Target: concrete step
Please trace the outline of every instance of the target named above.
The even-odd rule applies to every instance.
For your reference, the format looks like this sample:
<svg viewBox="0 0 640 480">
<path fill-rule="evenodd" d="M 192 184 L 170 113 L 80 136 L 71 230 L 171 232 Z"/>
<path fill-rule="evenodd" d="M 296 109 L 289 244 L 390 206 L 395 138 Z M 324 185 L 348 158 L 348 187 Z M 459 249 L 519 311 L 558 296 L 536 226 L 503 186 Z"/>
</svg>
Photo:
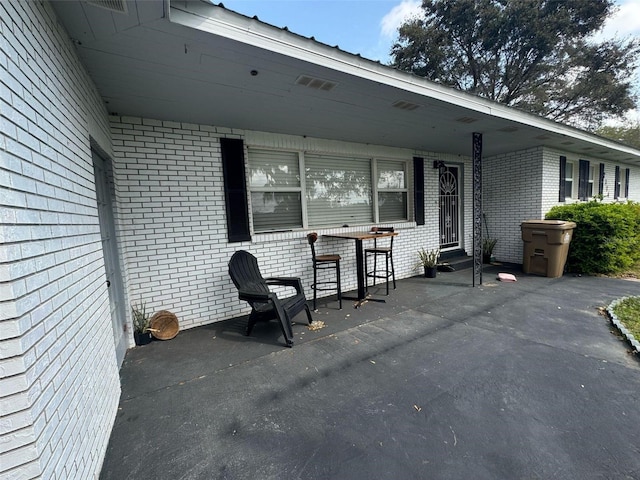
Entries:
<svg viewBox="0 0 640 480">
<path fill-rule="evenodd" d="M 460 249 L 441 253 L 439 261 L 440 269 L 443 269 L 442 265 L 448 265 L 452 267 L 457 271 L 467 269 L 473 267 L 473 259 L 470 255 L 469 257 L 464 250 Z"/>
</svg>

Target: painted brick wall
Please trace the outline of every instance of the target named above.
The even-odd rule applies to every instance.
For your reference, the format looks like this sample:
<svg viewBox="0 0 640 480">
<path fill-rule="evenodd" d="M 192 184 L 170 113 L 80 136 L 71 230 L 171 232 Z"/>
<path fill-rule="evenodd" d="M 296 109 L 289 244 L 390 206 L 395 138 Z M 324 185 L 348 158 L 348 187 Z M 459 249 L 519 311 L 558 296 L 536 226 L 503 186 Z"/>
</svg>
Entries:
<svg viewBox="0 0 640 480">
<path fill-rule="evenodd" d="M 498 261 L 522 263 L 522 244 L 520 226 L 523 220 L 541 218 L 542 212 L 543 166 L 541 149 L 530 149 L 522 151 L 487 158 L 483 160 L 483 211 L 486 217 L 487 227 L 483 226 L 483 237 L 488 226 L 489 235 L 498 240 L 493 253 Z"/>
<path fill-rule="evenodd" d="M 97 92 L 82 67 L 64 30 L 60 27 L 48 2 L 2 1 L 0 5 L 0 231 L 0 478 L 94 478 L 100 469 L 116 410 L 120 392 L 104 273 L 89 140 L 90 128 L 102 139 L 109 138 L 108 120 Z"/>
<path fill-rule="evenodd" d="M 630 168 L 629 195 L 629 200 L 640 201 L 640 168 L 626 164 L 604 160 L 594 157 L 578 155 L 551 149 L 544 149 L 544 165 L 545 177 L 549 179 L 543 195 L 544 201 L 545 213 L 552 207 L 560 204 L 558 201 L 558 187 L 559 157 L 562 155 L 566 156 L 567 160 L 575 162 L 576 167 L 579 159 L 589 160 L 591 166 L 595 166 L 594 190 L 597 194 L 598 185 L 599 163 L 605 164 L 605 173 L 603 197 L 602 201 L 606 203 L 615 202 L 614 195 L 615 167 L 619 166 L 621 170 L 621 176 L 624 176 L 624 169 Z M 567 202 L 574 201 L 578 201 L 574 199 L 568 199 Z M 577 183 L 577 172 L 574 182 Z M 627 200 L 621 198 L 620 201 Z"/>
<path fill-rule="evenodd" d="M 522 243 L 520 225 L 523 220 L 542 219 L 553 206 L 560 205 L 559 198 L 559 156 L 566 156 L 568 161 L 576 162 L 581 158 L 590 161 L 596 172 L 594 188 L 597 192 L 599 164 L 605 163 L 604 202 L 614 202 L 613 193 L 615 173 L 615 166 L 619 165 L 621 169 L 630 168 L 630 180 L 629 199 L 640 201 L 640 168 L 622 164 L 545 148 L 539 148 L 487 158 L 484 160 L 483 171 L 484 205 L 490 236 L 498 239 L 494 253 L 498 261 L 522 263 Z M 577 201 L 568 198 L 566 202 Z"/>
<path fill-rule="evenodd" d="M 226 223 L 219 141 L 221 137 L 243 138 L 246 145 L 279 148 L 289 148 L 328 153 L 352 154 L 405 159 L 410 161 L 414 155 L 423 155 L 428 165 L 428 158 L 441 158 L 431 153 L 345 143 L 283 135 L 239 131 L 207 126 L 115 116 L 111 120 L 118 208 L 121 214 L 120 243 L 125 260 L 125 273 L 131 301 L 145 302 L 151 311 L 167 309 L 177 314 L 182 328 L 189 328 L 246 314 L 249 310 L 246 303 L 240 301 L 227 273 L 228 260 L 236 249 L 245 249 L 257 256 L 264 276 L 300 276 L 308 296 L 312 296 L 311 288 L 312 271 L 305 231 L 254 235 L 251 242 L 229 244 L 226 239 Z M 398 278 L 416 275 L 417 250 L 421 247 L 432 248 L 438 245 L 437 171 L 426 167 L 426 227 L 416 228 L 412 223 L 396 224 L 401 231 L 394 244 L 394 261 Z M 354 242 L 321 238 L 317 246 L 320 252 L 335 252 L 343 257 L 342 283 L 344 291 L 356 288 L 355 265 Z M 465 163 L 459 157 L 443 158 L 448 161 Z M 324 228 L 320 234 L 332 231 Z"/>
</svg>

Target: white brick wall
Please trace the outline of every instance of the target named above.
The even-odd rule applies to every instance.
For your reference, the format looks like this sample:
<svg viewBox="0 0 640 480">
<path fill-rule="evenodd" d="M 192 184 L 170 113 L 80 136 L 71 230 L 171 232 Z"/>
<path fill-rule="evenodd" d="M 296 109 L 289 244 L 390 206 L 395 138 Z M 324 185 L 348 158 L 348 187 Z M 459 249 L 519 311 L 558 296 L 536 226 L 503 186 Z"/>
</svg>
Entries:
<svg viewBox="0 0 640 480">
<path fill-rule="evenodd" d="M 246 303 L 237 300 L 237 293 L 228 276 L 227 264 L 234 251 L 245 248 L 257 256 L 264 276 L 301 276 L 309 297 L 312 274 L 309 248 L 304 231 L 254 235 L 251 242 L 228 244 L 227 239 L 222 172 L 219 143 L 221 137 L 244 138 L 245 145 L 297 149 L 312 151 L 406 159 L 412 167 L 413 151 L 258 132 L 233 131 L 228 129 L 126 117 L 111 117 L 118 208 L 121 213 L 121 245 L 125 259 L 125 271 L 131 301 L 145 302 L 152 311 L 167 309 L 177 314 L 182 328 L 189 328 L 246 314 L 249 310 Z M 460 163 L 465 162 L 457 156 L 448 157 L 422 152 L 426 163 L 426 226 L 417 228 L 411 223 L 396 225 L 401 231 L 394 244 L 394 261 L 398 278 L 416 275 L 417 250 L 421 247 L 434 248 L 438 243 L 437 171 L 430 168 L 431 159 L 438 158 Z M 321 238 L 317 249 L 339 253 L 343 258 L 342 281 L 344 290 L 356 289 L 354 242 Z M 318 230 L 319 235 L 332 230 Z"/>
<path fill-rule="evenodd" d="M 437 159 L 462 167 L 464 204 L 463 248 L 471 249 L 471 165 L 468 158 L 396 149 L 137 118 L 107 117 L 100 97 L 47 2 L 0 1 L 0 207 L 0 478 L 89 478 L 97 476 L 107 444 L 120 392 L 101 247 L 90 144 L 95 141 L 113 160 L 117 227 L 122 251 L 127 302 L 146 302 L 151 310 L 168 309 L 177 314 L 184 329 L 248 313 L 227 276 L 227 261 L 236 249 L 246 248 L 258 257 L 264 274 L 301 276 L 308 294 L 312 274 L 305 231 L 254 236 L 252 242 L 227 244 L 219 137 L 244 138 L 245 144 L 407 159 L 417 155 L 425 158 L 425 226 L 419 228 L 409 222 L 397 225 L 400 233 L 395 242 L 395 261 L 398 278 L 415 275 L 416 252 L 420 247 L 433 248 L 438 244 L 438 179 L 430 163 Z M 540 218 L 557 200 L 557 153 L 536 149 L 485 160 L 485 206 L 492 235 L 499 238 L 496 254 L 501 260 L 520 261 L 519 225 L 522 218 Z M 344 258 L 343 281 L 345 290 L 356 288 L 353 242 L 321 238 L 318 249 L 338 253 Z M 632 169 L 630 197 L 640 197 L 640 171 Z M 607 162 L 607 178 L 612 179 L 614 164 Z"/>
<path fill-rule="evenodd" d="M 483 169 L 484 206 L 490 235 L 498 240 L 494 253 L 498 261 L 522 263 L 522 245 L 520 225 L 523 220 L 542 219 L 553 206 L 559 205 L 559 156 L 566 156 L 567 160 L 576 162 L 575 181 L 577 185 L 577 163 L 580 158 L 591 161 L 591 166 L 595 166 L 594 191 L 598 188 L 599 163 L 605 163 L 604 202 L 613 202 L 613 191 L 616 165 L 620 166 L 622 176 L 625 168 L 630 168 L 630 179 L 629 200 L 640 201 L 640 168 L 587 156 L 582 156 L 546 148 L 539 148 L 487 158 L 484 162 Z M 568 198 L 567 202 L 577 200 Z"/>
<path fill-rule="evenodd" d="M 0 454 L 0 478 L 92 478 L 99 472 L 120 393 L 104 274 L 90 148 L 90 132 L 104 140 L 109 138 L 108 121 L 100 97 L 83 69 L 64 30 L 60 27 L 48 2 L 0 2 L 0 213 Z"/>
<path fill-rule="evenodd" d="M 522 263 L 522 243 L 520 229 L 520 225 L 523 220 L 538 219 L 543 215 L 542 207 L 543 173 L 542 149 L 532 149 L 483 159 L 483 207 L 490 236 L 498 240 L 493 253 L 498 261 Z M 486 229 L 483 225 L 483 236 L 486 235 Z M 556 175 L 556 198 L 557 196 L 557 173 Z"/>
</svg>

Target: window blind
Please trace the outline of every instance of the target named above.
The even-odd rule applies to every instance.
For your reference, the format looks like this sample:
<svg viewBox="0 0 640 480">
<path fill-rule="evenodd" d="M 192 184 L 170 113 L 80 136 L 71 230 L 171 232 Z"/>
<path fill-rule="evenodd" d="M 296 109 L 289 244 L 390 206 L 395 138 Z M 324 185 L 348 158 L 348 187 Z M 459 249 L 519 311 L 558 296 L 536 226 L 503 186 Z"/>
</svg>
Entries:
<svg viewBox="0 0 640 480">
<path fill-rule="evenodd" d="M 254 231 L 261 232 L 284 230 L 302 227 L 302 210 L 299 160 L 297 152 L 289 152 L 249 149 L 249 167 L 251 198 Z"/>
<path fill-rule="evenodd" d="M 298 156 L 297 152 L 282 152 L 263 150 L 256 150 L 250 149 L 249 153 L 250 187 L 277 188 L 300 187 L 300 177 Z"/>
<path fill-rule="evenodd" d="M 305 177 L 307 216 L 309 225 L 314 227 L 327 225 L 360 224 L 372 222 L 373 216 L 371 201 L 371 164 L 369 159 L 357 159 L 345 157 L 307 154 L 305 158 Z"/>
<path fill-rule="evenodd" d="M 302 227 L 301 192 L 251 192 L 251 205 L 252 209 L 254 230 L 257 232 L 284 230 Z"/>
<path fill-rule="evenodd" d="M 400 161 L 378 160 L 376 163 L 377 167 L 378 207 L 379 220 L 383 222 L 407 220 L 407 188 L 406 163 Z"/>
</svg>

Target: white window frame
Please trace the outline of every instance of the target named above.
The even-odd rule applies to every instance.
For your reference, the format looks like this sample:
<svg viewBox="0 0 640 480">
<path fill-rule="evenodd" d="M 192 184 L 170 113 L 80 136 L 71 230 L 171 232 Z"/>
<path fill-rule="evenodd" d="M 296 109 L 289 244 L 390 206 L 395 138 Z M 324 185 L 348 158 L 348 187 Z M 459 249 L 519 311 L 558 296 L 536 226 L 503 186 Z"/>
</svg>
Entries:
<svg viewBox="0 0 640 480">
<path fill-rule="evenodd" d="M 405 206 L 404 219 L 390 220 L 382 220 L 382 222 L 397 222 L 407 221 L 409 218 L 409 179 L 408 162 L 405 160 L 382 158 L 374 158 L 372 162 L 372 188 L 374 208 L 374 218 L 376 223 L 381 223 L 380 216 L 379 201 L 380 193 L 405 193 Z M 404 167 L 403 171 L 404 187 L 398 188 L 379 188 L 378 167 L 379 163 L 386 163 L 402 163 Z"/>
<path fill-rule="evenodd" d="M 251 151 L 268 152 L 277 154 L 281 153 L 289 155 L 294 154 L 297 156 L 299 183 L 297 187 L 290 186 L 284 187 L 271 186 L 267 187 L 255 186 L 251 185 L 251 167 L 249 163 L 248 168 L 248 173 L 247 177 L 249 202 L 249 209 L 251 213 L 252 230 L 257 233 L 263 233 L 295 229 L 300 227 L 294 227 L 284 226 L 270 230 L 255 230 L 254 212 L 252 202 L 252 193 L 299 193 L 301 198 L 304 198 L 305 191 L 304 186 L 304 176 L 303 163 L 299 152 L 291 150 L 256 147 L 252 148 L 247 148 L 248 156 L 251 156 Z M 301 219 L 302 225 L 305 225 L 305 218 L 306 212 L 303 207 L 301 214 Z"/>
<path fill-rule="evenodd" d="M 290 187 L 257 187 L 251 185 L 250 173 L 247 179 L 248 184 L 249 205 L 252 221 L 252 230 L 259 234 L 276 232 L 286 230 L 305 230 L 311 228 L 331 228 L 345 224 L 344 220 L 338 219 L 331 225 L 309 225 L 309 218 L 307 206 L 307 196 L 305 154 L 311 155 L 344 157 L 368 161 L 370 165 L 371 217 L 373 223 L 380 223 L 379 200 L 379 192 L 404 192 L 406 205 L 405 218 L 391 221 L 389 223 L 405 222 L 410 220 L 410 177 L 409 160 L 401 158 L 373 157 L 344 154 L 327 154 L 316 152 L 255 146 L 247 146 L 248 160 L 248 171 L 251 172 L 251 151 L 269 151 L 275 153 L 282 152 L 288 154 L 296 153 L 298 157 L 298 166 L 300 174 L 300 185 L 294 188 Z M 302 228 L 280 227 L 275 227 L 271 230 L 255 230 L 253 215 L 253 209 L 251 205 L 251 196 L 252 192 L 299 192 L 301 201 Z M 379 188 L 377 175 L 378 169 L 378 162 L 386 162 L 398 162 L 404 165 L 404 188 Z M 359 223 L 365 225 L 371 222 Z"/>
<path fill-rule="evenodd" d="M 626 200 L 626 197 L 627 198 L 625 194 L 626 188 L 626 167 L 622 166 L 620 166 L 619 183 L 619 193 L 618 200 L 623 199 L 621 200 Z"/>
<path fill-rule="evenodd" d="M 577 177 L 579 168 L 578 167 L 578 162 L 568 159 L 567 158 L 565 166 L 565 195 L 566 199 L 573 200 L 577 199 L 578 189 L 578 179 Z M 567 187 L 567 182 L 571 182 L 571 187 L 569 190 Z M 569 170 L 571 170 L 571 176 L 569 176 Z"/>
</svg>

